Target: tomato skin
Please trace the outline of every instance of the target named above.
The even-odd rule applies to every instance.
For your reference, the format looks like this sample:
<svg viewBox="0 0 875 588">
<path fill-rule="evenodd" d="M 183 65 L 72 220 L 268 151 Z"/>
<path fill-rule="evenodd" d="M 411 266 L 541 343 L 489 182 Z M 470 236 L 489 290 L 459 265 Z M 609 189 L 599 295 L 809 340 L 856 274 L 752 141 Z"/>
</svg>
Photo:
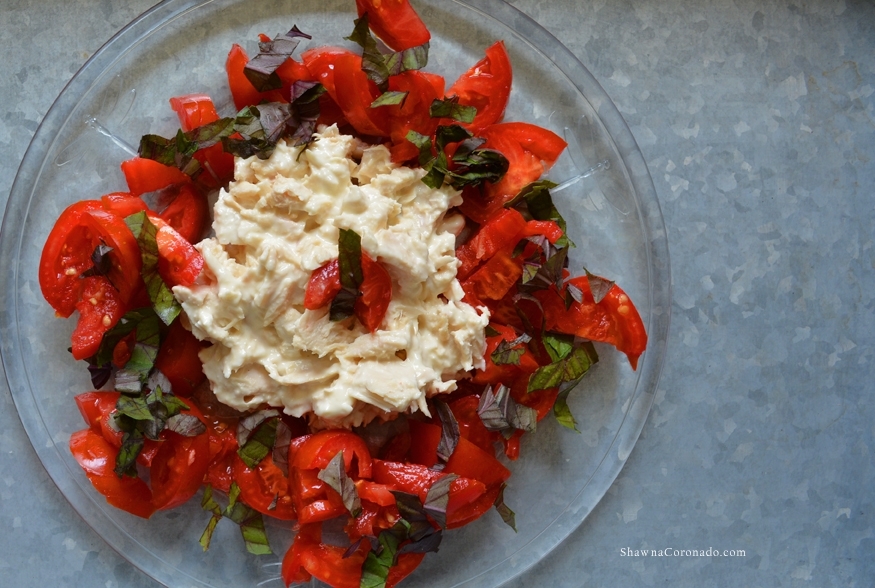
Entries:
<svg viewBox="0 0 875 588">
<path fill-rule="evenodd" d="M 139 157 L 135 157 L 121 163 L 121 168 L 124 175 L 130 192 L 137 196 L 162 189 L 177 184 L 191 182 L 190 177 L 175 167 L 168 166 L 154 160 Z"/>
<path fill-rule="evenodd" d="M 345 555 L 346 548 L 332 545 L 327 545 L 321 542 L 321 524 L 303 524 L 283 559 L 281 570 L 281 576 L 286 584 L 305 582 L 315 577 L 335 588 L 360 588 L 362 567 L 370 549 L 370 542 L 362 542 L 353 554 Z"/>
<path fill-rule="evenodd" d="M 410 4 L 409 0 L 356 0 L 357 12 L 360 17 L 367 12 L 369 28 L 389 47 L 396 51 L 401 51 L 424 44 L 430 40 L 430 34 L 426 26 Z"/>
<path fill-rule="evenodd" d="M 510 251 L 503 250 L 498 252 L 488 260 L 473 274 L 461 284 L 465 291 L 474 295 L 477 301 L 500 300 L 506 295 L 522 276 L 523 271 L 521 258 L 517 259 L 512 258 Z"/>
<path fill-rule="evenodd" d="M 443 96 L 443 77 L 416 70 L 409 70 L 389 77 L 389 91 L 408 92 L 403 105 L 395 105 L 379 107 L 386 113 L 388 120 L 388 132 L 393 144 L 390 148 L 394 161 L 401 162 L 418 157 L 419 149 L 405 137 L 412 130 L 426 136 L 433 135 L 441 119 L 430 117 L 429 110 L 433 101 Z"/>
<path fill-rule="evenodd" d="M 210 450 L 210 462 L 203 482 L 223 492 L 228 493 L 234 480 L 233 469 L 238 447 L 234 427 L 224 427 L 214 423 L 207 426 Z"/>
<path fill-rule="evenodd" d="M 115 463 L 118 450 L 99 434 L 90 428 L 72 433 L 69 443 L 70 450 L 76 460 L 84 470 L 89 480 L 98 492 L 104 496 L 109 504 L 143 518 L 149 518 L 155 511 L 152 501 L 152 494 L 147 484 L 139 478 L 125 477 L 118 477 L 114 472 Z"/>
<path fill-rule="evenodd" d="M 457 276 L 461 281 L 471 275 L 480 263 L 494 255 L 502 249 L 515 247 L 527 225 L 522 215 L 516 209 L 500 209 L 486 221 L 469 240 L 457 248 L 456 255 L 462 263 L 457 271 Z"/>
<path fill-rule="evenodd" d="M 170 326 L 164 340 L 161 344 L 155 362 L 155 367 L 163 373 L 171 383 L 173 393 L 178 396 L 189 397 L 205 379 L 200 358 L 198 354 L 206 345 L 196 338 L 189 330 L 185 328 L 180 320 L 175 320 Z"/>
<path fill-rule="evenodd" d="M 117 290 L 105 276 L 91 276 L 83 279 L 82 292 L 82 299 L 76 304 L 76 308 L 79 312 L 79 318 L 71 336 L 71 351 L 75 360 L 83 360 L 94 355 L 98 350 L 104 334 L 118 322 L 124 314 L 126 309 Z"/>
<path fill-rule="evenodd" d="M 447 96 L 459 96 L 459 104 L 473 106 L 478 110 L 472 123 L 461 123 L 464 127 L 476 134 L 485 128 L 497 122 L 503 117 L 509 98 L 512 81 L 512 70 L 509 56 L 502 40 L 485 49 L 485 56 L 457 79 L 447 92 Z"/>
<path fill-rule="evenodd" d="M 154 507 L 158 510 L 168 510 L 185 503 L 197 492 L 203 480 L 210 462 L 210 450 L 208 434 L 204 433 L 191 437 L 183 436 L 171 431 L 166 431 L 161 434 L 165 438 L 152 461 L 151 470 L 151 482 Z"/>
</svg>

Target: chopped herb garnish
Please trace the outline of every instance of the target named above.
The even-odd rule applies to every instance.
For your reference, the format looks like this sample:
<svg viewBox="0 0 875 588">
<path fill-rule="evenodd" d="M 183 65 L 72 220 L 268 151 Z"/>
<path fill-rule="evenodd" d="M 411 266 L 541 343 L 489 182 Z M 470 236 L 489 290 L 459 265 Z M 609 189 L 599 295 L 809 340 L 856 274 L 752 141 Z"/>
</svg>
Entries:
<svg viewBox="0 0 875 588">
<path fill-rule="evenodd" d="M 437 449 L 437 455 L 442 465 L 447 463 L 452 455 L 459 441 L 460 435 L 459 425 L 452 411 L 447 404 L 439 400 L 435 400 L 434 405 L 441 423 L 442 434 Z"/>
<path fill-rule="evenodd" d="M 423 510 L 442 528 L 446 528 L 446 511 L 448 503 L 451 484 L 459 477 L 455 474 L 450 473 L 443 476 L 431 485 L 427 493 L 425 502 L 423 504 Z"/>
<path fill-rule="evenodd" d="M 142 274 L 150 300 L 156 313 L 166 325 L 171 324 L 181 311 L 181 307 L 170 289 L 160 276 L 158 269 L 158 248 L 156 239 L 157 228 L 149 219 L 143 210 L 125 218 L 125 222 L 136 238 L 141 251 L 142 265 Z"/>
<path fill-rule="evenodd" d="M 199 541 L 205 552 L 208 548 L 214 531 L 218 523 L 223 517 L 231 520 L 239 526 L 248 552 L 258 556 L 272 554 L 261 513 L 239 501 L 240 489 L 236 482 L 232 482 L 228 498 L 228 506 L 224 509 L 215 501 L 210 484 L 205 488 L 201 503 L 202 508 L 212 515 L 208 524 Z"/>
<path fill-rule="evenodd" d="M 244 74 L 256 90 L 262 92 L 282 88 L 282 81 L 275 71 L 293 55 L 299 44 L 301 38 L 311 39 L 311 36 L 301 32 L 295 25 L 290 31 L 285 34 L 276 36 L 273 40 L 259 43 L 260 52 L 244 66 Z"/>
<path fill-rule="evenodd" d="M 483 143 L 482 139 L 473 137 L 471 133 L 459 125 L 440 125 L 436 130 L 434 145 L 429 137 L 412 130 L 405 137 L 419 148 L 419 163 L 427 173 L 422 181 L 432 188 L 439 188 L 446 181 L 456 189 L 476 185 L 484 181 L 496 182 L 500 180 L 508 168 L 508 161 L 502 154 L 495 150 L 479 148 Z M 452 159 L 456 166 L 454 170 L 450 171 L 445 148 L 450 143 L 461 143 L 454 154 Z"/>
<path fill-rule="evenodd" d="M 358 517 L 362 510 L 361 501 L 358 495 L 355 484 L 351 478 L 346 474 L 344 462 L 343 452 L 341 449 L 332 459 L 327 466 L 318 473 L 317 477 L 326 483 L 340 495 L 344 505 L 349 513 L 354 517 Z"/>
<path fill-rule="evenodd" d="M 528 392 L 558 387 L 561 385 L 578 381 L 598 359 L 597 355 L 591 342 L 586 342 L 577 346 L 566 356 L 545 366 L 541 366 L 530 376 L 527 389 Z"/>
<path fill-rule="evenodd" d="M 432 103 L 429 110 L 430 117 L 435 118 L 449 118 L 464 123 L 472 123 L 476 115 L 476 108 L 472 106 L 459 104 L 459 96 L 452 96 L 441 99 L 435 99 Z"/>
<path fill-rule="evenodd" d="M 587 277 L 589 287 L 596 304 L 600 303 L 613 287 L 615 282 L 591 273 L 585 269 L 585 273 Z"/>
<path fill-rule="evenodd" d="M 273 415 L 256 427 L 252 433 L 244 443 L 240 445 L 237 452 L 243 462 L 250 468 L 255 468 L 266 456 L 272 452 L 276 438 L 276 434 L 279 418 Z M 238 439 L 240 438 L 239 427 L 238 429 Z"/>
<path fill-rule="evenodd" d="M 405 91 L 387 91 L 382 94 L 369 105 L 373 108 L 382 106 L 393 105 L 403 106 L 409 93 Z"/>
<path fill-rule="evenodd" d="M 524 345 L 531 341 L 531 336 L 525 333 L 511 341 L 501 340 L 496 348 L 490 356 L 494 364 L 499 365 L 519 365 L 520 359 L 527 349 Z"/>
<path fill-rule="evenodd" d="M 537 413 L 533 408 L 517 403 L 510 394 L 510 389 L 506 386 L 500 384 L 494 392 L 492 386 L 488 386 L 481 396 L 478 405 L 478 413 L 484 425 L 488 430 L 501 432 L 505 437 L 509 437 L 515 429 L 530 432 L 536 430 L 537 420 Z"/>
<path fill-rule="evenodd" d="M 330 304 L 329 317 L 330 321 L 338 321 L 346 319 L 354 314 L 355 301 L 361 295 L 360 288 L 363 280 L 361 238 L 354 230 L 340 229 L 338 243 L 338 262 L 341 285 L 341 289 Z"/>
<path fill-rule="evenodd" d="M 507 486 L 507 483 L 502 483 L 497 496 L 494 502 L 494 506 L 500 515 L 503 521 L 516 532 L 517 532 L 515 521 L 515 513 L 504 503 L 504 492 Z"/>
<path fill-rule="evenodd" d="M 362 47 L 362 69 L 373 82 L 383 91 L 387 91 L 389 77 L 400 73 L 404 71 L 421 69 L 427 65 L 428 59 L 428 43 L 395 53 L 372 35 L 369 28 L 367 14 L 363 14 L 361 18 L 354 20 L 354 31 L 346 38 Z"/>
</svg>

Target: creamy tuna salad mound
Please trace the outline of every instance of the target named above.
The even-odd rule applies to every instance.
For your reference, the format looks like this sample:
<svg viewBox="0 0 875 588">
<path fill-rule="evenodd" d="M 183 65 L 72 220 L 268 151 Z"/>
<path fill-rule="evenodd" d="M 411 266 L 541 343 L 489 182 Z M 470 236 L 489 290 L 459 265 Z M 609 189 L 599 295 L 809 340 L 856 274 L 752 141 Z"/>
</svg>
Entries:
<svg viewBox="0 0 875 588">
<path fill-rule="evenodd" d="M 455 390 L 457 380 L 470 370 L 482 367 L 488 312 L 462 302 L 463 292 L 456 276 L 455 238 L 464 220 L 448 210 L 462 201 L 459 193 L 448 186 L 434 190 L 422 182 L 423 170 L 397 166 L 384 146 L 370 147 L 332 127 L 324 128 L 305 149 L 280 142 L 269 159 L 236 159 L 235 180 L 220 194 L 214 209 L 213 236 L 197 245 L 205 260 L 205 271 L 198 286 L 173 288 L 198 338 L 214 343 L 201 353 L 204 371 L 219 402 L 243 411 L 270 404 L 294 416 L 309 416 L 314 426 L 355 426 L 403 412 L 427 411 L 426 397 Z M 371 334 L 355 319 L 329 321 L 328 306 L 314 311 L 304 309 L 305 287 L 313 271 L 338 256 L 338 229 L 351 229 L 361 236 L 362 250 L 385 266 L 392 279 L 392 298 L 382 325 Z"/>
</svg>

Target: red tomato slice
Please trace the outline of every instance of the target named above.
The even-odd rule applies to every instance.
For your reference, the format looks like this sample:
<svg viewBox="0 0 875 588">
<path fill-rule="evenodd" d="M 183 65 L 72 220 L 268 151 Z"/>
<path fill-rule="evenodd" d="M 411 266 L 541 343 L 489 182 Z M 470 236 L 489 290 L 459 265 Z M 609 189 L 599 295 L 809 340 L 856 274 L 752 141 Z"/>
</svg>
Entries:
<svg viewBox="0 0 875 588">
<path fill-rule="evenodd" d="M 198 191 L 192 184 L 184 184 L 179 186 L 176 193 L 170 203 L 158 215 L 164 220 L 185 239 L 192 244 L 199 242 L 203 236 L 209 217 L 209 207 L 206 196 Z"/>
<path fill-rule="evenodd" d="M 190 396 L 194 391 L 205 379 L 201 361 L 198 354 L 206 345 L 196 338 L 189 330 L 185 328 L 180 320 L 175 320 L 170 326 L 166 336 L 159 349 L 155 362 L 155 367 L 167 377 L 171 384 L 173 393 L 179 396 Z"/>
<path fill-rule="evenodd" d="M 159 255 L 158 268 L 160 276 L 170 288 L 177 285 L 190 286 L 195 283 L 203 268 L 204 264 L 204 258 L 196 248 L 165 221 L 157 215 L 149 214 L 149 220 L 157 226 L 156 241 Z"/>
<path fill-rule="evenodd" d="M 187 132 L 209 123 L 215 122 L 219 118 L 212 99 L 208 96 L 204 94 L 189 94 L 170 98 L 169 102 L 173 111 L 177 113 L 183 131 Z"/>
<path fill-rule="evenodd" d="M 515 247 L 527 225 L 525 220 L 516 209 L 500 209 L 466 242 L 457 248 L 456 255 L 462 263 L 457 271 L 457 276 L 461 281 L 468 277 L 477 267 L 480 263 L 496 254 L 499 250 Z"/>
<path fill-rule="evenodd" d="M 329 93 L 340 108 L 350 125 L 358 132 L 365 135 L 378 136 L 388 136 L 388 123 L 386 113 L 380 108 L 371 108 L 370 104 L 382 94 L 374 82 L 370 80 L 362 69 L 362 61 L 360 56 L 354 54 L 336 55 L 333 63 L 334 73 L 334 93 L 326 86 Z"/>
<path fill-rule="evenodd" d="M 633 369 L 637 369 L 637 361 L 646 348 L 647 337 L 643 322 L 636 308 L 626 293 L 616 283 L 599 303 L 595 303 L 586 275 L 569 280 L 569 284 L 577 287 L 582 294 L 582 302 L 573 302 L 567 310 L 564 301 L 555 289 L 537 292 L 536 296 L 543 306 L 548 329 L 579 336 L 590 340 L 612 344 L 620 351 L 626 354 Z"/>
<path fill-rule="evenodd" d="M 523 275 L 522 258 L 514 259 L 509 251 L 503 250 L 498 252 L 469 277 L 461 283 L 465 291 L 474 295 L 476 299 L 481 301 L 494 300 L 502 300 Z"/>
<path fill-rule="evenodd" d="M 77 395 L 74 399 L 80 412 L 88 425 L 96 432 L 101 432 L 101 420 L 104 415 L 115 409 L 120 393 L 114 391 L 110 392 L 93 391 Z"/>
<path fill-rule="evenodd" d="M 355 315 L 370 332 L 376 331 L 382 323 L 391 300 L 392 292 L 391 278 L 387 270 L 378 262 L 371 259 L 367 254 L 362 254 L 362 263 L 363 280 L 360 288 L 362 295 L 356 299 L 354 307 Z"/>
<path fill-rule="evenodd" d="M 410 4 L 409 0 L 355 0 L 359 17 L 367 12 L 369 27 L 387 46 L 396 51 L 401 51 L 424 44 L 430 40 L 430 34 L 426 26 Z"/>
<path fill-rule="evenodd" d="M 226 61 L 226 72 L 229 86 L 235 106 L 239 111 L 247 106 L 255 106 L 264 101 L 271 102 L 288 101 L 279 91 L 275 90 L 262 93 L 256 90 L 245 75 L 244 69 L 249 60 L 247 53 L 239 44 L 233 44 Z"/>
<path fill-rule="evenodd" d="M 91 276 L 83 279 L 81 300 L 76 304 L 76 308 L 79 312 L 79 318 L 71 337 L 71 351 L 74 359 L 79 360 L 87 359 L 95 354 L 98 350 L 104 334 L 118 322 L 124 314 L 126 310 L 118 291 L 105 276 Z"/>
<path fill-rule="evenodd" d="M 152 494 L 147 484 L 141 478 L 119 477 L 114 473 L 115 462 L 118 450 L 92 428 L 72 433 L 69 444 L 71 452 L 76 460 L 84 470 L 95 489 L 104 496 L 109 504 L 143 518 L 149 518 L 155 509 L 152 503 Z"/>
<path fill-rule="evenodd" d="M 503 117 L 509 98 L 512 81 L 512 70 L 510 60 L 503 42 L 499 41 L 485 50 L 485 57 L 458 78 L 447 92 L 448 96 L 458 96 L 460 104 L 476 107 L 477 112 L 472 123 L 462 125 L 476 134 L 488 126 L 499 121 Z"/>
<path fill-rule="evenodd" d="M 121 219 L 104 211 L 100 201 L 90 200 L 74 203 L 62 212 L 49 235 L 42 251 L 38 273 L 41 290 L 45 299 L 53 308 L 58 316 L 69 317 L 75 309 L 80 298 L 83 282 L 79 276 L 93 266 L 91 256 L 95 248 L 102 242 L 114 249 L 109 254 L 111 262 L 110 277 L 121 293 L 123 300 L 127 301 L 140 282 L 139 273 L 141 265 L 139 249 L 133 236 Z"/>
<path fill-rule="evenodd" d="M 298 518 L 289 480 L 274 462 L 272 456 L 268 455 L 253 469 L 249 468 L 235 452 L 233 471 L 233 477 L 240 489 L 243 502 L 261 513 L 283 520 L 293 520 Z"/>
<path fill-rule="evenodd" d="M 342 287 L 339 272 L 339 262 L 337 258 L 327 262 L 317 269 L 313 271 L 306 287 L 304 305 L 307 310 L 316 310 L 329 304 L 340 291 Z"/>
<path fill-rule="evenodd" d="M 493 124 L 480 133 L 487 140 L 483 147 L 498 150 L 508 159 L 509 165 L 507 172 L 499 182 L 485 185 L 481 191 L 469 190 L 463 194 L 464 201 L 460 209 L 464 214 L 476 222 L 482 223 L 486 221 L 528 184 L 537 180 L 553 165 L 567 145 L 563 139 L 548 129 L 533 124 L 516 122 Z"/>
<path fill-rule="evenodd" d="M 212 487 L 226 493 L 230 491 L 231 484 L 234 480 L 233 469 L 238 447 L 235 430 L 233 427 L 223 427 L 213 424 L 208 426 L 208 430 L 211 460 L 204 481 Z"/>
<path fill-rule="evenodd" d="M 151 469 L 151 482 L 154 507 L 158 510 L 167 510 L 180 505 L 187 501 L 196 493 L 204 479 L 210 460 L 209 436 L 205 432 L 191 438 L 169 431 L 165 431 L 161 436 L 166 436 L 152 462 Z"/>
<path fill-rule="evenodd" d="M 311 469 L 324 469 L 339 451 L 343 451 L 346 471 L 356 478 L 371 478 L 371 457 L 366 444 L 361 437 L 350 431 L 337 429 L 321 431 L 309 436 L 296 449 L 292 461 L 292 465 L 300 470 Z"/>
<path fill-rule="evenodd" d="M 413 149 L 414 155 L 418 155 L 418 149 L 406 139 L 408 132 L 412 130 L 424 135 L 429 136 L 433 134 L 438 126 L 439 119 L 430 117 L 429 110 L 432 102 L 443 95 L 443 78 L 417 70 L 411 70 L 389 77 L 389 90 L 408 93 L 403 104 L 378 107 L 388 115 L 389 134 L 393 144 L 409 144 Z"/>
<path fill-rule="evenodd" d="M 366 541 L 361 543 L 356 551 L 351 554 L 346 555 L 347 548 L 321 543 L 321 524 L 303 524 L 295 538 L 292 545 L 283 558 L 281 574 L 285 584 L 305 582 L 310 580 L 312 576 L 335 588 L 360 588 L 362 568 L 371 544 Z"/>
<path fill-rule="evenodd" d="M 147 193 L 156 191 L 177 184 L 191 182 L 190 177 L 175 167 L 168 166 L 154 160 L 139 157 L 135 157 L 122 163 L 121 168 L 126 180 L 130 192 L 137 196 Z"/>
</svg>

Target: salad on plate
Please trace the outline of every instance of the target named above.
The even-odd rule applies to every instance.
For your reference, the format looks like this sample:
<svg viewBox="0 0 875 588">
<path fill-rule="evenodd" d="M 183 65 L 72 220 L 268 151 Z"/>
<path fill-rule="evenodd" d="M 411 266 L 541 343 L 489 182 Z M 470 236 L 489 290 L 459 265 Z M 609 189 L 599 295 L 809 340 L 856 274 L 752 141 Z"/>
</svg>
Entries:
<svg viewBox="0 0 875 588">
<path fill-rule="evenodd" d="M 205 512 L 200 542 L 206 551 L 218 524 L 239 524 L 246 549 L 255 555 L 272 553 L 265 517 L 292 522 L 294 539 L 282 558 L 282 580 L 288 585 L 317 579 L 333 586 L 395 586 L 441 545 L 446 530 L 465 526 L 494 510 L 513 533 L 515 514 L 503 497 L 524 437 L 546 417 L 577 430 L 567 399 L 598 358 L 596 346 L 613 345 L 635 367 L 648 342 L 643 323 L 631 299 L 611 280 L 569 268 L 568 251 L 574 246 L 549 191 L 557 185 L 543 177 L 567 147 L 559 134 L 528 122 L 503 120 L 514 77 L 510 57 L 501 40 L 484 49 L 483 57 L 450 82 L 428 68 L 429 31 L 407 0 L 356 0 L 358 15 L 345 44 L 321 45 L 296 27 L 275 36 L 260 35 L 257 55 L 232 45 L 224 67 L 236 112 L 219 114 L 211 96 L 195 93 L 169 98 L 181 126 L 174 136 L 143 135 L 137 156 L 120 164 L 128 189 L 76 202 L 62 212 L 43 246 L 38 275 L 43 296 L 58 317 L 77 316 L 69 347 L 73 358 L 87 365 L 94 388 L 74 398 L 86 426 L 70 437 L 69 449 L 96 490 L 113 506 L 143 518 L 198 498 Z"/>
</svg>

